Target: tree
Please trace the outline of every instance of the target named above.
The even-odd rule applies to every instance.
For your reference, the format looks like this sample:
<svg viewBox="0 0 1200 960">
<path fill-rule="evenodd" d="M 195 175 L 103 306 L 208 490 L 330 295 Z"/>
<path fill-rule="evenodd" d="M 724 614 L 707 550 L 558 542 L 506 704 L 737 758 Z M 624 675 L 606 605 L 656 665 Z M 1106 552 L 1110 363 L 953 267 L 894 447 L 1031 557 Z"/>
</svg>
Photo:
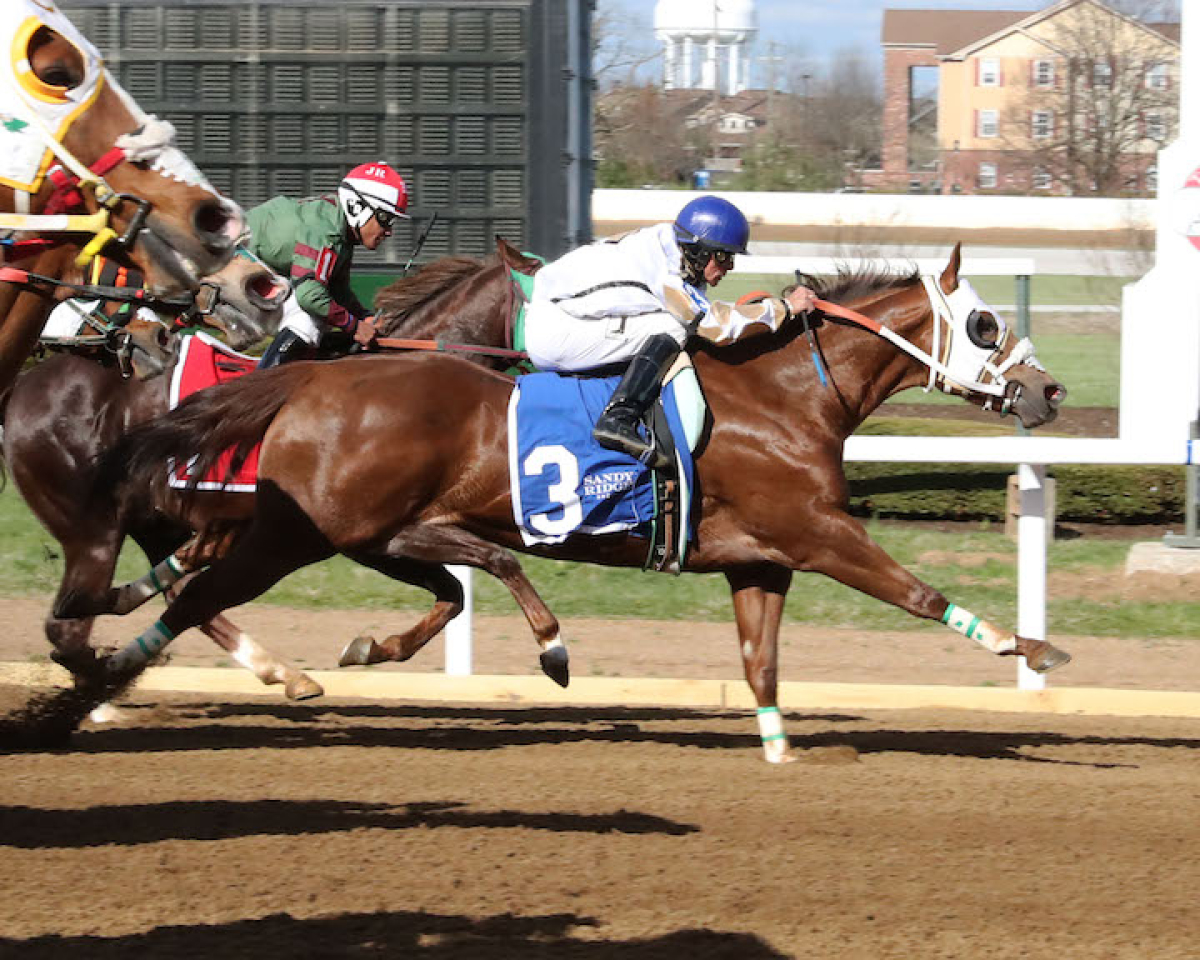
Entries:
<svg viewBox="0 0 1200 960">
<path fill-rule="evenodd" d="M 1036 187 L 1055 187 L 1064 193 L 1114 195 L 1135 191 L 1163 141 L 1171 138 L 1177 126 L 1177 47 L 1145 20 L 1089 0 L 1085 0 L 1042 23 L 1035 35 L 1046 52 L 1045 58 L 1034 61 L 1029 76 L 1016 79 L 1025 86 L 1003 123 L 1005 145 L 1019 156 L 1027 157 L 1025 175 Z M 1125 3 L 1127 12 L 1139 6 L 1145 16 L 1150 6 Z"/>
<path fill-rule="evenodd" d="M 684 184 L 699 166 L 703 151 L 703 143 L 693 142 L 681 116 L 672 108 L 671 99 L 662 89 L 651 84 L 613 89 L 596 100 L 594 123 L 594 140 L 597 157 L 596 182 L 599 188 L 637 187 L 646 184 Z"/>
</svg>

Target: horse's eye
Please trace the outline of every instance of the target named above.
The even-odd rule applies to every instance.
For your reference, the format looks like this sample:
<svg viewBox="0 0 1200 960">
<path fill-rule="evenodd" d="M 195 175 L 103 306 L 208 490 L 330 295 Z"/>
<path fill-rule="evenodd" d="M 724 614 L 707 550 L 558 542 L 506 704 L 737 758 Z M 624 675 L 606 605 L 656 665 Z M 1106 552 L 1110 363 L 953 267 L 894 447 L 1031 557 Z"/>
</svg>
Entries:
<svg viewBox="0 0 1200 960">
<path fill-rule="evenodd" d="M 966 331 L 973 344 L 980 348 L 991 349 L 996 348 L 1000 334 L 1000 326 L 998 321 L 992 313 L 975 310 L 969 315 L 966 326 Z"/>
</svg>

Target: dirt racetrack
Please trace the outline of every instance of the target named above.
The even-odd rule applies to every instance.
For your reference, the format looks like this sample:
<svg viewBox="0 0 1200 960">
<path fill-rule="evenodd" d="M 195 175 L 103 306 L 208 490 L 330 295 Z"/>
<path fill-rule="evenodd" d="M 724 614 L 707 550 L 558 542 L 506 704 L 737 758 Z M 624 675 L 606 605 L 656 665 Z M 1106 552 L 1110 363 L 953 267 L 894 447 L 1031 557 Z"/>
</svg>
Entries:
<svg viewBox="0 0 1200 960">
<path fill-rule="evenodd" d="M 511 707 L 321 700 L 294 706 L 281 699 L 135 693 L 119 726 L 85 725 L 68 751 L 0 749 L 0 958 L 395 958 L 505 960 L 844 958 L 1200 958 L 1200 721 L 908 710 L 787 715 L 802 762 L 779 768 L 762 763 L 752 717 L 743 711 L 647 708 Z M 947 643 L 900 638 L 864 637 L 816 668 L 859 662 L 873 649 L 872 679 L 887 680 L 891 664 L 947 665 L 939 683 L 991 676 L 993 660 L 975 651 L 946 655 Z M 689 625 L 686 646 L 642 627 L 623 647 L 719 664 L 709 668 L 736 677 L 736 653 L 726 625 L 718 657 L 705 632 Z M 1177 689 L 1200 690 L 1198 661 L 1178 644 L 1149 644 L 1111 659 L 1114 680 L 1145 654 Z M 479 644 L 496 661 L 532 663 L 531 640 L 509 624 L 513 642 Z M 1085 682 L 1103 682 L 1097 642 L 1074 646 Z M 0 686 L 0 717 L 26 703 L 28 689 Z M 788 656 L 818 649 L 799 631 L 789 631 Z M 192 661 L 214 656 L 200 639 L 181 638 Z M 326 636 L 318 646 L 327 667 L 337 643 Z M 589 642 L 576 653 L 585 676 Z M 807 677 L 787 662 L 786 680 Z M 38 622 L 28 611 L 12 622 Z"/>
</svg>

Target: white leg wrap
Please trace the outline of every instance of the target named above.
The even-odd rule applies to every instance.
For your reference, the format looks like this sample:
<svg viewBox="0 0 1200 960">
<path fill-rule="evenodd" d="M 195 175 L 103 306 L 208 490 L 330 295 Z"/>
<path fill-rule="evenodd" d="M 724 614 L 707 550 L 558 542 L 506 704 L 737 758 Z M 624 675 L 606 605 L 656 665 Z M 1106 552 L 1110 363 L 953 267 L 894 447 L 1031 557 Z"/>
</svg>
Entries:
<svg viewBox="0 0 1200 960">
<path fill-rule="evenodd" d="M 961 607 L 949 604 L 943 618 L 943 622 L 952 629 L 978 643 L 986 649 L 996 654 L 1011 653 L 1016 650 L 1016 637 L 1011 633 L 1007 633 Z"/>
<path fill-rule="evenodd" d="M 157 565 L 147 574 L 141 578 L 123 586 L 118 589 L 114 612 L 119 615 L 123 615 L 139 607 L 153 597 L 163 592 L 183 578 L 186 572 L 173 554 Z"/>
<path fill-rule="evenodd" d="M 757 719 L 766 760 L 771 763 L 780 763 L 788 755 L 790 744 L 784 731 L 781 713 L 777 707 L 757 708 Z"/>
<path fill-rule="evenodd" d="M 257 678 L 267 684 L 283 682 L 282 668 L 269 653 L 245 633 L 239 633 L 236 646 L 231 653 L 234 659 L 242 666 L 254 673 Z"/>
<path fill-rule="evenodd" d="M 158 621 L 135 640 L 110 658 L 107 668 L 112 672 L 123 673 L 140 667 L 151 660 L 175 639 L 175 635 Z"/>
</svg>

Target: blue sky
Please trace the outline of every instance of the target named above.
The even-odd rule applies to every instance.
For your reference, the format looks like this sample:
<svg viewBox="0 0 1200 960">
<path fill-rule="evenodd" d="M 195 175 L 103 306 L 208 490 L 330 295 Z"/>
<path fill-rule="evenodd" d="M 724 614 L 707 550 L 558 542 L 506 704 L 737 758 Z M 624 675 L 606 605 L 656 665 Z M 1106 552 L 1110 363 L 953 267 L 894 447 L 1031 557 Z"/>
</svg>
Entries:
<svg viewBox="0 0 1200 960">
<path fill-rule="evenodd" d="M 874 66 L 881 63 L 879 43 L 883 9 L 988 9 L 1037 10 L 1047 6 L 1050 0 L 755 0 L 759 31 L 753 56 L 766 56 L 768 38 L 777 44 L 776 52 L 815 65 L 852 53 L 865 58 Z M 597 14 L 618 17 L 630 30 L 630 43 L 641 43 L 647 52 L 657 49 L 653 39 L 653 16 L 656 0 L 597 0 Z"/>
</svg>

